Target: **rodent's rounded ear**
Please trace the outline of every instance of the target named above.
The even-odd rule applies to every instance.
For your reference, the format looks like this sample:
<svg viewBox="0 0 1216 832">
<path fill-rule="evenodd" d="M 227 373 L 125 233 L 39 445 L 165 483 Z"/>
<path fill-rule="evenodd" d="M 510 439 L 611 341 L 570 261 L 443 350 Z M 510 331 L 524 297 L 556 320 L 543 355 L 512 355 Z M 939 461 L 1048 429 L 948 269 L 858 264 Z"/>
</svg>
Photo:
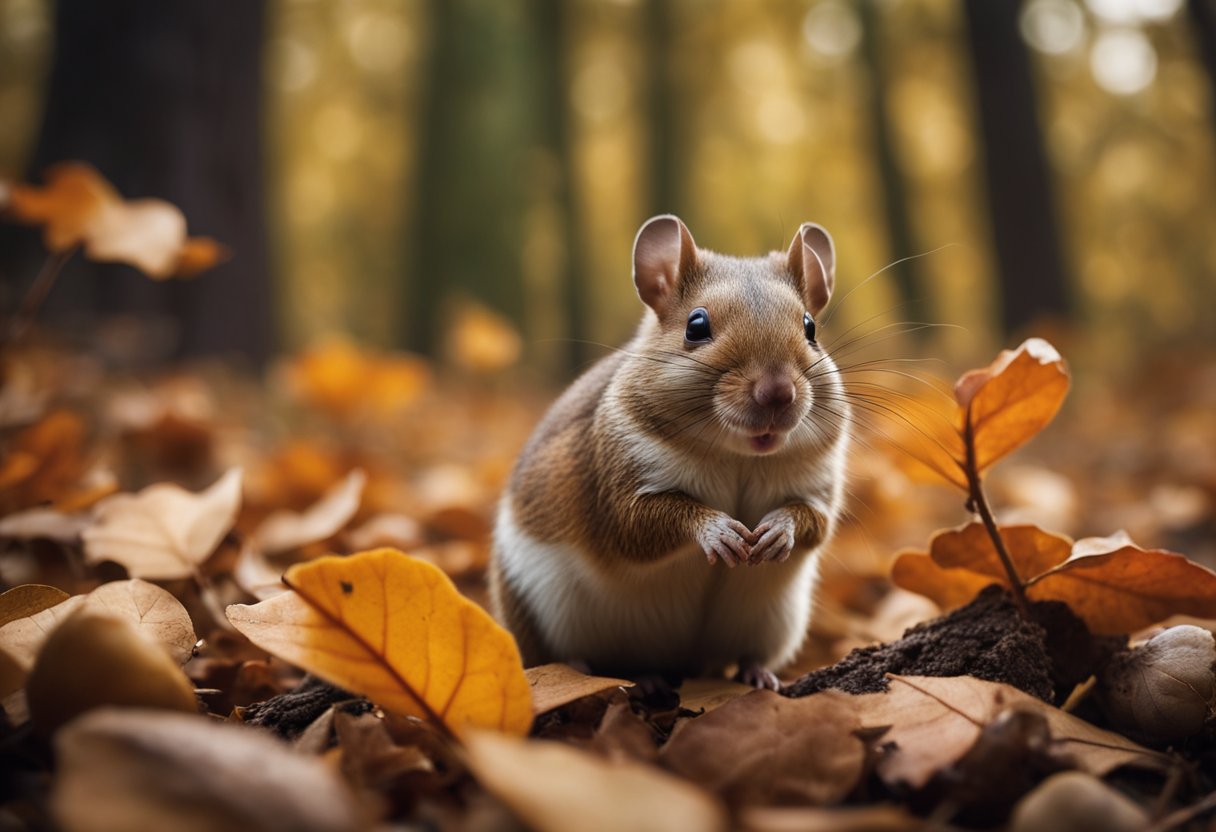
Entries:
<svg viewBox="0 0 1216 832">
<path fill-rule="evenodd" d="M 668 214 L 651 218 L 641 227 L 635 239 L 633 250 L 633 278 L 640 298 L 659 315 L 663 315 L 675 294 L 681 279 L 697 263 L 697 249 L 691 234 L 683 222 L 676 216 Z"/>
<path fill-rule="evenodd" d="M 835 286 L 835 255 L 834 244 L 830 234 L 820 225 L 808 222 L 802 224 L 792 240 L 787 256 L 788 269 L 801 283 L 804 298 L 809 312 L 814 317 L 827 305 Z"/>
</svg>

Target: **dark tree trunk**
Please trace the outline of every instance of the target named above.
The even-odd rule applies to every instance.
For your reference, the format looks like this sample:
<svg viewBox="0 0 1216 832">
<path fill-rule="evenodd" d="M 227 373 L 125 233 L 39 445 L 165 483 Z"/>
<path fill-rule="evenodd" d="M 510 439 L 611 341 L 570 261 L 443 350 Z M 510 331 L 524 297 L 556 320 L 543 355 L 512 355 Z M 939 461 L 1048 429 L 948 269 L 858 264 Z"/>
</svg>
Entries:
<svg viewBox="0 0 1216 832">
<path fill-rule="evenodd" d="M 233 259 L 193 280 L 155 283 L 129 267 L 89 263 L 78 257 L 69 265 L 48 301 L 43 320 L 115 315 L 166 316 L 175 322 L 174 355 L 185 356 L 236 352 L 258 364 L 267 357 L 274 344 L 264 224 L 261 149 L 261 50 L 264 32 L 264 0 L 217 0 L 171 3 L 160 0 L 57 0 L 54 45 L 55 55 L 40 135 L 28 170 L 31 181 L 40 181 L 43 169 L 58 161 L 80 159 L 95 165 L 127 198 L 160 197 L 183 209 L 191 235 L 211 235 L 233 249 Z M 36 245 L 16 244 L 6 259 L 5 280 L 25 287 L 43 256 Z"/>
<path fill-rule="evenodd" d="M 969 44 L 974 66 L 990 215 L 1000 283 L 1002 322 L 1006 333 L 1013 333 L 1042 318 L 1067 318 L 1072 308 L 1058 230 L 1049 167 L 1042 141 L 1029 53 L 1020 38 L 1018 20 L 1020 0 L 965 0 Z"/>
<path fill-rule="evenodd" d="M 430 0 L 430 44 L 420 122 L 421 131 L 414 205 L 412 209 L 412 267 L 406 297 L 408 326 L 404 341 L 413 349 L 432 355 L 439 345 L 446 299 L 463 295 L 475 297 L 519 324 L 523 317 L 524 298 L 520 249 L 528 188 L 530 139 L 523 113 L 529 112 L 534 83 L 527 70 L 533 44 L 513 5 L 465 0 Z"/>
<path fill-rule="evenodd" d="M 919 319 L 922 314 L 920 300 L 922 292 L 917 260 L 900 261 L 917 253 L 909 216 L 904 178 L 896 157 L 894 132 L 887 108 L 886 84 L 889 74 L 881 37 L 880 0 L 862 0 L 859 6 L 863 25 L 862 51 L 870 70 L 871 85 L 867 101 L 872 129 L 875 160 L 883 190 L 883 207 L 888 236 L 890 259 L 895 263 L 885 272 L 891 275 L 900 304 L 899 315 L 906 319 Z"/>
<path fill-rule="evenodd" d="M 681 173 L 678 161 L 676 132 L 678 99 L 675 70 L 671 56 L 673 34 L 675 30 L 674 11 L 671 0 L 645 0 L 643 23 L 645 42 L 644 52 L 649 62 L 647 77 L 649 81 L 648 96 L 649 153 L 650 157 L 649 177 L 651 182 L 649 201 L 651 214 L 668 213 L 680 214 L 682 209 L 679 185 Z"/>
<path fill-rule="evenodd" d="M 1216 127 L 1216 0 L 1188 0 L 1187 4 L 1195 37 L 1199 57 L 1206 71 L 1210 85 L 1210 94 L 1209 99 L 1212 109 L 1211 114 L 1214 127 Z"/>
<path fill-rule="evenodd" d="M 564 254 L 563 275 L 565 323 L 568 340 L 566 371 L 571 376 L 580 371 L 590 359 L 591 353 L 585 334 L 587 330 L 587 270 L 584 262 L 581 218 L 576 195 L 577 175 L 570 126 L 569 97 L 566 84 L 570 74 L 567 48 L 569 4 L 566 0 L 536 0 L 537 39 L 538 43 L 539 115 L 543 142 L 551 151 L 558 166 L 557 201 L 561 216 Z"/>
</svg>

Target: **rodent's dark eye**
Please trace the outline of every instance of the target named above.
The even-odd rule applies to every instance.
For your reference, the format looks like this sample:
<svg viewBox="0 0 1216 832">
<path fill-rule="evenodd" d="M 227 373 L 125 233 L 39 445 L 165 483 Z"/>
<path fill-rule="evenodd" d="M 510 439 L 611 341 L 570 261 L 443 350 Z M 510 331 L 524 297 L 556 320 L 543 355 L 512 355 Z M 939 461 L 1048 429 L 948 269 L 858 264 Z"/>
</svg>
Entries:
<svg viewBox="0 0 1216 832">
<path fill-rule="evenodd" d="M 808 342 L 815 345 L 816 331 L 816 325 L 809 312 L 805 312 L 803 321 L 805 334 Z"/>
<path fill-rule="evenodd" d="M 685 335 L 686 343 L 698 343 L 710 340 L 711 334 L 709 315 L 706 309 L 699 307 L 691 312 L 688 318 Z"/>
</svg>

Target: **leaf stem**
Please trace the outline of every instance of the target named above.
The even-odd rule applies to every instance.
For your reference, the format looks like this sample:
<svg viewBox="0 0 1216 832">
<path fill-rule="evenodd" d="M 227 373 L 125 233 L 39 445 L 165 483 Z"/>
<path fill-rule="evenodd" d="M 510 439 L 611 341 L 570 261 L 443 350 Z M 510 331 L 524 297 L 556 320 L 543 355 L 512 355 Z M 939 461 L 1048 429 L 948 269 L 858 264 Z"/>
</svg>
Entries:
<svg viewBox="0 0 1216 832">
<path fill-rule="evenodd" d="M 72 246 L 50 254 L 23 299 L 21 306 L 12 318 L 7 340 L 9 346 L 15 346 L 23 340 L 39 310 L 49 294 L 63 268 L 77 250 L 79 246 Z"/>
<path fill-rule="evenodd" d="M 965 421 L 964 438 L 966 453 L 965 469 L 968 482 L 968 508 L 979 515 L 992 541 L 1009 579 L 1015 603 L 1022 616 L 1029 619 L 1029 610 L 1025 593 L 1025 585 L 1018 573 L 1001 535 L 983 489 L 976 458 L 974 434 L 969 405 Z"/>
</svg>

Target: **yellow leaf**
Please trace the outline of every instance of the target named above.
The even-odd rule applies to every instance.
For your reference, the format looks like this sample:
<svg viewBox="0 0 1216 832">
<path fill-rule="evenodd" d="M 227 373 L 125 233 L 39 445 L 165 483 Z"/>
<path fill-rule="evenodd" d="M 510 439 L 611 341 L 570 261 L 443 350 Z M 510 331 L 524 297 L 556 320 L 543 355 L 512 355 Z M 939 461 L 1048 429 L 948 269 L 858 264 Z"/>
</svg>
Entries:
<svg viewBox="0 0 1216 832">
<path fill-rule="evenodd" d="M 955 397 L 964 411 L 965 430 L 970 429 L 974 448 L 976 472 L 983 470 L 1027 441 L 1046 426 L 1058 411 L 1069 388 L 1069 377 L 1063 361 L 1056 349 L 1043 339 L 1031 338 L 1014 351 L 1004 350 L 989 367 L 965 373 L 956 384 Z"/>
<path fill-rule="evenodd" d="M 1162 550 L 1145 550 L 1129 542 L 1121 545 L 1121 538 L 1111 538 L 1112 546 L 1103 553 L 1100 539 L 1077 541 L 1072 558 L 1029 582 L 1026 596 L 1032 600 L 1062 600 L 1095 634 L 1110 635 L 1127 634 L 1178 614 L 1216 619 L 1216 573 L 1178 554 Z"/>
<path fill-rule="evenodd" d="M 232 468 L 204 492 L 194 494 L 170 484 L 153 485 L 136 494 L 118 494 L 104 500 L 96 507 L 96 524 L 83 532 L 86 560 L 91 563 L 111 560 L 125 566 L 132 577 L 167 579 L 187 577 L 213 552 L 235 521 L 241 499 L 241 468 Z"/>
<path fill-rule="evenodd" d="M 522 352 L 522 342 L 520 336 L 506 319 L 481 305 L 471 302 L 464 302 L 458 309 L 448 337 L 447 350 L 450 358 L 458 366 L 471 371 L 489 373 L 504 369 L 518 362 Z"/>
<path fill-rule="evenodd" d="M 525 734 L 532 722 L 531 694 L 515 642 L 482 608 L 462 597 L 442 570 L 392 549 L 379 549 L 345 557 L 329 556 L 291 567 L 283 578 L 293 591 L 251 606 L 231 605 L 226 613 L 232 624 L 258 646 L 341 687 L 358 692 L 393 712 L 430 719 L 459 736 L 469 728 L 491 728 L 514 734 Z"/>
</svg>

